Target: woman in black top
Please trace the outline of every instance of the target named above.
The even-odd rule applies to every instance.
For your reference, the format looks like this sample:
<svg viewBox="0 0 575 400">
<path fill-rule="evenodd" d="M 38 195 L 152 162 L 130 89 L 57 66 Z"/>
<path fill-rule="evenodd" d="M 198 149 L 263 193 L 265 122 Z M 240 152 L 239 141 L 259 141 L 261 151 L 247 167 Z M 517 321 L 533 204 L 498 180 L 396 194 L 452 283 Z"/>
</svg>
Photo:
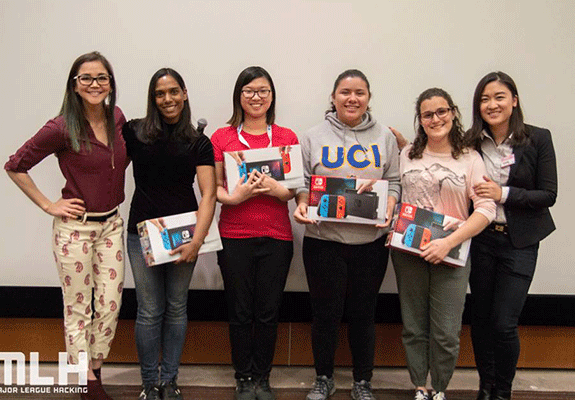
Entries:
<svg viewBox="0 0 575 400">
<path fill-rule="evenodd" d="M 549 209 L 555 202 L 557 194 L 557 173 L 556 160 L 550 130 L 524 124 L 516 85 L 511 77 L 501 72 L 492 72 L 481 79 L 476 88 L 473 103 L 473 124 L 467 135 L 468 143 L 482 153 L 489 177 L 484 177 L 485 182 L 474 187 L 477 195 L 495 200 L 497 207 L 495 221 L 472 240 L 470 255 L 471 259 L 470 287 L 473 308 L 471 333 L 477 367 L 480 377 L 480 390 L 477 400 L 510 400 L 512 384 L 520 351 L 520 346 L 517 325 L 535 271 L 539 242 L 552 232 L 555 228 Z"/>
<path fill-rule="evenodd" d="M 135 334 L 143 384 L 143 389 L 139 399 L 182 399 L 176 384 L 179 364 L 187 330 L 187 294 L 198 252 L 207 234 L 215 210 L 216 190 L 213 150 L 209 139 L 195 130 L 191 123 L 191 114 L 185 84 L 180 74 L 170 68 L 161 68 L 151 78 L 148 94 L 147 114 L 145 118 L 128 122 L 123 129 L 128 155 L 132 160 L 136 186 L 131 205 L 128 227 L 128 253 L 135 283 L 138 305 Z M 179 253 L 180 257 L 174 262 L 150 267 L 146 266 L 140 245 L 136 226 L 140 221 L 197 210 L 197 222 L 192 241 L 173 250 L 173 254 Z M 194 195 L 193 184 L 196 174 L 202 197 L 199 206 Z M 158 380 L 158 361 L 161 349 L 161 369 Z"/>
</svg>

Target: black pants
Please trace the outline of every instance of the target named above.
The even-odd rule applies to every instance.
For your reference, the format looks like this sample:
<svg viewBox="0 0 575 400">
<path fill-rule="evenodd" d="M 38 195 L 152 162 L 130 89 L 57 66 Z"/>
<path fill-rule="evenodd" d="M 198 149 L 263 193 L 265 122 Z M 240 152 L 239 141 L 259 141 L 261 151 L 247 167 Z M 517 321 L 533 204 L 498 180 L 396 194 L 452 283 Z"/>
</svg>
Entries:
<svg viewBox="0 0 575 400">
<path fill-rule="evenodd" d="M 252 378 L 256 380 L 267 378 L 271 370 L 277 334 L 279 310 L 293 253 L 293 242 L 263 237 L 239 239 L 222 238 L 223 250 L 218 253 L 218 262 L 222 273 L 228 306 L 230 340 L 236 379 Z"/>
<path fill-rule="evenodd" d="M 389 250 L 384 247 L 385 236 L 371 243 L 360 245 L 350 245 L 304 237 L 303 246 L 303 257 L 310 294 L 313 315 L 312 332 L 312 345 L 317 376 L 325 375 L 332 378 L 334 367 L 334 358 L 337 345 L 339 326 L 345 311 L 349 324 L 349 344 L 351 349 L 353 364 L 353 376 L 355 381 L 370 380 L 372 376 L 375 340 L 375 325 L 374 321 L 377 297 L 387 268 Z"/>
<path fill-rule="evenodd" d="M 535 270 L 539 244 L 519 249 L 512 245 L 508 236 L 502 233 L 485 230 L 473 239 L 470 252 L 471 260 L 471 271 L 470 282 L 472 306 L 472 339 L 476 363 L 482 387 L 495 387 L 498 392 L 510 392 L 515 374 L 520 351 L 520 345 L 517 326 Z"/>
</svg>

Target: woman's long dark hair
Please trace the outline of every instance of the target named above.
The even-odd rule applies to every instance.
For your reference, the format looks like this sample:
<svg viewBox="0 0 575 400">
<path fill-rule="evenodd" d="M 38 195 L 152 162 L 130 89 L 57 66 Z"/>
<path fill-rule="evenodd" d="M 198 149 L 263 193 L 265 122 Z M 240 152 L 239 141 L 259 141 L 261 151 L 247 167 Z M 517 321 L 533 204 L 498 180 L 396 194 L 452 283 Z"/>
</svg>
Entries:
<svg viewBox="0 0 575 400">
<path fill-rule="evenodd" d="M 469 146 L 479 150 L 481 141 L 481 133 L 484 131 L 491 134 L 490 126 L 483 120 L 480 109 L 481 103 L 481 98 L 486 86 L 490 83 L 496 81 L 506 86 L 517 100 L 517 104 L 513 109 L 509 122 L 509 133 L 513 133 L 510 139 L 510 145 L 513 146 L 525 144 L 529 139 L 528 137 L 529 133 L 524 123 L 524 119 L 521 107 L 516 84 L 510 76 L 503 72 L 498 71 L 489 73 L 480 80 L 475 90 L 473 101 L 473 123 L 466 135 L 466 142 Z"/>
<path fill-rule="evenodd" d="M 164 121 L 161 113 L 156 103 L 156 86 L 159 79 L 165 76 L 170 76 L 174 78 L 182 91 L 186 90 L 185 82 L 180 74 L 176 71 L 170 68 L 160 68 L 152 77 L 149 84 L 147 107 L 147 113 L 142 122 L 142 128 L 139 132 L 139 139 L 146 143 L 152 143 L 164 136 L 166 123 Z M 191 141 L 199 135 L 191 122 L 191 111 L 188 98 L 186 99 L 179 119 L 175 125 L 171 137 L 176 140 L 187 142 Z"/>
<path fill-rule="evenodd" d="M 450 109 L 454 112 L 454 117 L 452 127 L 448 135 L 448 139 L 452 149 L 451 152 L 453 158 L 456 159 L 462 154 L 465 148 L 464 139 L 464 132 L 461 120 L 461 116 L 458 108 L 454 103 L 450 95 L 444 90 L 440 88 L 430 88 L 420 94 L 416 102 L 414 123 L 416 130 L 416 136 L 413 145 L 408 154 L 409 159 L 420 159 L 428 141 L 428 139 L 423 127 L 420 122 L 420 117 L 421 105 L 423 101 L 431 99 L 433 97 L 440 97 L 446 100 Z"/>
<path fill-rule="evenodd" d="M 266 123 L 271 126 L 275 121 L 276 90 L 272 79 L 269 73 L 263 68 L 259 66 L 250 66 L 243 70 L 239 75 L 236 81 L 233 94 L 233 112 L 231 118 L 226 122 L 234 127 L 238 127 L 244 120 L 244 111 L 241 105 L 242 88 L 257 78 L 263 77 L 268 80 L 271 90 L 272 100 L 269 108 L 266 113 Z"/>
<path fill-rule="evenodd" d="M 85 116 L 83 102 L 80 96 L 75 90 L 77 84 L 74 78 L 77 74 L 83 63 L 97 61 L 102 63 L 110 77 L 110 91 L 104 105 L 106 120 L 106 127 L 108 143 L 109 148 L 113 148 L 115 136 L 115 123 L 114 112 L 116 100 L 116 85 L 111 65 L 105 57 L 98 52 L 94 51 L 80 56 L 75 60 L 70 70 L 66 86 L 65 94 L 59 115 L 63 116 L 69 136 L 72 148 L 75 152 L 79 152 L 83 146 L 87 151 L 91 151 L 91 147 L 86 128 L 88 122 Z"/>
</svg>

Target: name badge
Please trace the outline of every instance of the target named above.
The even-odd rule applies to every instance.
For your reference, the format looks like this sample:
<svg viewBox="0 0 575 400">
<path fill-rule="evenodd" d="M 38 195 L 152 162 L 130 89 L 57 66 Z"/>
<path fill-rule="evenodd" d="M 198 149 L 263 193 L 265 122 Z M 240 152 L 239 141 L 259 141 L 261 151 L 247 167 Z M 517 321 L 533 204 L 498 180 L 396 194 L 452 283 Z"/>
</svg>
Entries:
<svg viewBox="0 0 575 400">
<path fill-rule="evenodd" d="M 515 158 L 513 152 L 512 154 L 506 157 L 503 157 L 501 160 L 501 165 L 502 167 L 506 167 L 514 164 L 515 162 Z"/>
</svg>

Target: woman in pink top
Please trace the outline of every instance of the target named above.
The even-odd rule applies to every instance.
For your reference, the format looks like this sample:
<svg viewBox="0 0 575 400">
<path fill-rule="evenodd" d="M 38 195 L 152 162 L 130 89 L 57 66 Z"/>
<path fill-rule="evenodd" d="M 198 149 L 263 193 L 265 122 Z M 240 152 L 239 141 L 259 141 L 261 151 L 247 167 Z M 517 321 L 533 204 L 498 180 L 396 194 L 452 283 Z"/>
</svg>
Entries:
<svg viewBox="0 0 575 400">
<path fill-rule="evenodd" d="M 393 250 L 391 254 L 396 274 L 403 324 L 403 339 L 410 376 L 416 390 L 415 400 L 442 400 L 446 398 L 444 393 L 453 373 L 458 356 L 461 321 L 470 269 L 469 265 L 455 269 L 441 263 L 452 248 L 482 231 L 495 216 L 495 205 L 492 200 L 478 197 L 473 190 L 473 185 L 483 180 L 485 165 L 477 152 L 464 146 L 459 112 L 448 93 L 441 89 L 434 88 L 424 91 L 419 97 L 416 104 L 416 137 L 413 144 L 404 148 L 400 157 L 400 169 L 402 185 L 402 201 L 466 221 L 447 237 L 433 240 L 422 248 L 424 252 L 419 256 Z M 430 394 L 425 387 L 428 373 L 435 393 Z M 472 201 L 474 209 L 473 214 L 467 215 Z"/>
<path fill-rule="evenodd" d="M 293 252 L 293 240 L 287 202 L 294 197 L 294 192 L 285 188 L 272 178 L 253 170 L 244 181 L 243 177 L 237 182 L 227 182 L 227 189 L 224 177 L 223 152 L 238 151 L 260 148 L 295 145 L 299 142 L 293 131 L 274 124 L 276 93 L 271 76 L 262 67 L 248 67 L 238 76 L 233 95 L 233 115 L 228 122 L 230 126 L 219 129 L 211 137 L 213 146 L 217 180 L 217 200 L 222 203 L 219 226 L 224 249 L 218 253 L 218 262 L 222 273 L 228 305 L 232 359 L 237 381 L 236 400 L 270 400 L 274 398 L 269 385 L 269 376 L 275 348 L 279 308 Z"/>
<path fill-rule="evenodd" d="M 118 212 L 118 206 L 124 199 L 124 174 L 129 162 L 121 132 L 125 119 L 120 109 L 115 106 L 115 81 L 110 63 L 98 51 L 79 56 L 73 64 L 68 77 L 64 99 L 59 116 L 49 121 L 9 159 L 5 166 L 9 176 L 24 193 L 45 212 L 54 217 L 53 230 L 51 241 L 63 292 L 66 347 L 70 363 L 76 364 L 85 355 L 89 361 L 87 392 L 80 395 L 84 399 L 110 400 L 101 385 L 100 368 L 110 349 L 117 323 L 123 286 L 124 268 L 123 221 Z M 66 181 L 61 198 L 54 202 L 48 199 L 33 182 L 27 171 L 51 154 L 55 154 Z"/>
</svg>

